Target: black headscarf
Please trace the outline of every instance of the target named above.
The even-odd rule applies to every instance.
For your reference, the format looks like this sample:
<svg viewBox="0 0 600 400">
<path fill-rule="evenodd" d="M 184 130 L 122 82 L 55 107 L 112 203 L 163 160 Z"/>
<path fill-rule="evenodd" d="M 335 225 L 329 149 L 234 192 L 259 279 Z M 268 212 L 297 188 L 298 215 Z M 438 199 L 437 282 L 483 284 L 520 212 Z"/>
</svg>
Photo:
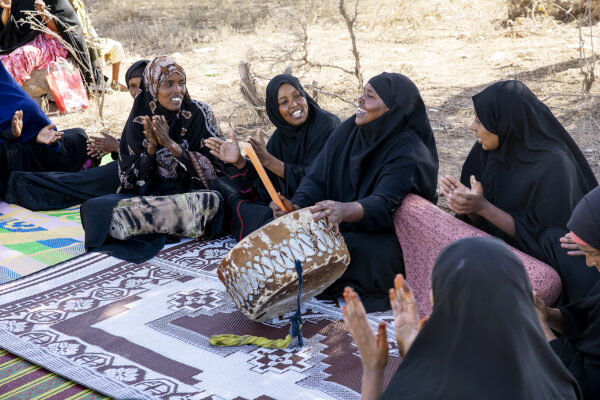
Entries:
<svg viewBox="0 0 600 400">
<path fill-rule="evenodd" d="M 271 79 L 266 89 L 266 109 L 268 117 L 276 128 L 267 145 L 267 149 L 270 154 L 284 162 L 285 179 L 269 171 L 269 175 L 277 191 L 290 198 L 297 188 L 305 174 L 305 170 L 313 161 L 322 149 L 332 132 L 340 123 L 339 118 L 333 114 L 323 110 L 309 94 L 305 91 L 296 77 L 288 74 L 281 74 Z M 279 110 L 278 97 L 279 87 L 285 83 L 292 85 L 305 98 L 308 105 L 308 114 L 307 119 L 301 126 L 294 126 L 288 123 L 281 115 Z M 261 185 L 261 191 L 265 187 Z"/>
<path fill-rule="evenodd" d="M 141 78 L 143 75 L 144 70 L 150 61 L 148 60 L 138 60 L 127 69 L 125 76 L 125 82 L 128 88 L 129 88 L 129 80 L 133 78 Z"/>
<path fill-rule="evenodd" d="M 437 183 L 438 159 L 435 142 L 423 101 L 417 88 L 411 80 L 401 74 L 385 72 L 372 78 L 369 83 L 390 109 L 377 119 L 362 126 L 355 125 L 355 115 L 342 123 L 334 132 L 323 150 L 311 166 L 292 200 L 294 204 L 305 207 L 325 199 L 343 202 L 359 201 L 365 210 L 363 220 L 353 226 L 346 224 L 344 229 L 368 231 L 393 231 L 391 215 L 400 205 L 406 194 L 415 193 L 435 203 L 437 199 L 436 189 Z"/>
<path fill-rule="evenodd" d="M 140 87 L 141 91 L 137 96 L 121 136 L 119 160 L 119 171 L 121 183 L 119 191 L 138 192 L 139 187 L 147 187 L 139 194 L 171 194 L 163 192 L 170 184 L 175 186 L 169 192 L 176 193 L 189 190 L 180 185 L 195 177 L 200 179 L 202 186 L 208 188 L 210 181 L 216 178 L 218 172 L 222 170 L 222 164 L 212 156 L 203 141 L 210 137 L 222 137 L 211 109 L 206 104 L 191 99 L 186 90 L 181 107 L 178 111 L 169 111 L 160 104 L 157 97 L 160 84 L 174 74 L 178 74 L 185 79 L 186 75 L 182 67 L 169 57 L 163 56 L 156 58 L 145 68 Z M 183 148 L 182 160 L 177 160 L 167 149 L 159 147 L 154 156 L 147 156 L 146 151 L 147 143 L 143 131 L 142 116 L 164 115 L 169 125 L 169 136 Z M 152 178 L 160 179 L 160 184 L 152 184 L 159 192 L 144 185 Z"/>
<path fill-rule="evenodd" d="M 45 0 L 46 8 L 55 18 L 55 22 L 62 39 L 70 45 L 77 54 L 78 64 L 87 83 L 93 82 L 89 71 L 91 70 L 97 83 L 101 82 L 102 78 L 98 69 L 91 62 L 89 51 L 85 42 L 81 22 L 68 0 Z M 34 0 L 13 0 L 11 8 L 11 15 L 6 25 L 0 24 L 0 54 L 8 54 L 33 40 L 41 32 L 34 29 L 31 24 L 25 21 L 28 16 L 27 11 L 35 11 Z M 42 19 L 38 14 L 35 18 L 41 23 Z"/>
<path fill-rule="evenodd" d="M 502 242 L 494 238 L 467 238 L 455 242 L 444 249 L 438 256 L 432 274 L 432 287 L 434 302 L 433 312 L 414 342 L 381 398 L 382 399 L 578 399 L 580 395 L 576 382 L 553 352 L 545 339 L 535 309 L 529 280 L 522 263 Z"/>
<path fill-rule="evenodd" d="M 598 184 L 583 154 L 568 133 L 548 108 L 520 81 L 511 80 L 494 83 L 472 98 L 477 116 L 486 129 L 499 137 L 500 147 L 496 150 L 484 151 L 479 143 L 475 143 L 463 166 L 460 182 L 470 187 L 469 178 L 472 174 L 482 183 L 485 198 L 497 207 L 512 215 L 515 222 L 516 233 L 514 242 L 522 250 L 540 259 L 548 262 L 539 244 L 539 236 L 549 227 L 565 228 L 571 212 L 579 200 Z M 496 228 L 486 223 L 479 227 L 495 235 L 511 241 Z"/>
<path fill-rule="evenodd" d="M 600 250 L 600 187 L 586 194 L 579 202 L 573 211 L 567 225 L 568 229 L 572 231 L 580 238 L 593 248 Z"/>
</svg>

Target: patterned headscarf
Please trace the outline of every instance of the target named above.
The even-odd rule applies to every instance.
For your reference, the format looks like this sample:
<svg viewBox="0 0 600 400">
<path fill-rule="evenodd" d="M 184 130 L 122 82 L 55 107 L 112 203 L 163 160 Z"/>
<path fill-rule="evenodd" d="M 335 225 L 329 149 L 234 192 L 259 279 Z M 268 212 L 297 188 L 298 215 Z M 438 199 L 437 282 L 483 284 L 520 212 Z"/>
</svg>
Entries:
<svg viewBox="0 0 600 400">
<path fill-rule="evenodd" d="M 156 57 L 145 69 L 140 87 L 141 91 L 136 98 L 121 138 L 119 166 L 121 182 L 120 191 L 138 192 L 136 187 L 142 187 L 155 171 L 163 179 L 172 181 L 184 179 L 184 175 L 195 174 L 206 188 L 212 180 L 218 176 L 213 165 L 217 162 L 204 145 L 204 140 L 212 136 L 221 137 L 213 113 L 207 105 L 191 99 L 186 90 L 180 110 L 171 111 L 162 106 L 158 100 L 158 90 L 161 84 L 176 74 L 186 78 L 183 68 L 172 59 L 165 56 Z M 145 167 L 152 165 L 152 161 L 146 153 L 148 143 L 143 132 L 143 120 L 145 116 L 151 117 L 157 115 L 164 115 L 169 126 L 169 136 L 183 148 L 182 160 L 176 159 L 167 148 L 158 148 L 155 155 L 156 167 Z"/>
</svg>

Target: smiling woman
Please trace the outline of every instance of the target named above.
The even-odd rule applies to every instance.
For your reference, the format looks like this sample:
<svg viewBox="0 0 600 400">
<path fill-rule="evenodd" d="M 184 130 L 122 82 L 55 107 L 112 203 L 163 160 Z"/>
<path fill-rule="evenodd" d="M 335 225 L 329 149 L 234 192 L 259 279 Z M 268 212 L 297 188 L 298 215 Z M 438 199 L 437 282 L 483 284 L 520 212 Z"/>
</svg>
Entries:
<svg viewBox="0 0 600 400">
<path fill-rule="evenodd" d="M 156 58 L 145 68 L 138 94 L 122 134 L 118 161 L 120 184 L 116 194 L 88 200 L 81 207 L 82 222 L 84 227 L 86 248 L 96 248 L 103 245 L 109 236 L 114 209 L 120 204 L 138 204 L 133 201 L 125 201 L 135 196 L 168 195 L 209 188 L 212 181 L 222 174 L 222 163 L 211 155 L 204 142 L 210 138 L 221 136 L 211 109 L 205 104 L 191 99 L 185 86 L 186 76 L 182 67 L 169 57 L 162 56 Z M 152 257 L 165 244 L 165 235 L 151 237 L 133 248 L 122 243 L 111 247 L 111 254 L 124 259 L 139 262 Z M 147 213 L 142 216 L 129 213 L 119 205 L 120 216 L 126 213 L 130 220 L 135 220 L 135 226 L 155 224 L 144 231 L 160 230 L 169 231 L 168 227 L 158 225 L 158 208 L 149 207 L 157 214 Z M 169 209 L 175 221 L 185 222 L 182 216 L 189 210 Z M 217 232 L 220 228 L 220 224 L 215 222 L 211 225 Z M 176 234 L 180 225 L 172 227 Z M 223 207 L 220 202 L 214 207 Z M 122 231 L 118 237 L 124 237 Z"/>
<path fill-rule="evenodd" d="M 276 190 L 285 196 L 291 197 L 296 190 L 306 170 L 322 149 L 333 130 L 339 125 L 340 121 L 338 117 L 322 109 L 304 90 L 297 79 L 291 75 L 284 74 L 274 77 L 269 83 L 266 90 L 266 108 L 268 116 L 276 129 L 266 146 L 260 132 L 257 139 L 249 139 Z M 241 156 L 235 135 L 231 133 L 231 142 L 225 142 L 215 138 L 207 140 L 207 145 L 212 148 L 212 153 L 223 161 L 233 164 L 229 172 L 230 178 L 220 179 L 217 185 L 231 211 L 233 222 L 232 227 L 234 236 L 239 240 L 273 219 L 273 214 L 268 205 L 271 200 L 266 188 L 259 179 L 255 168 Z"/>
</svg>

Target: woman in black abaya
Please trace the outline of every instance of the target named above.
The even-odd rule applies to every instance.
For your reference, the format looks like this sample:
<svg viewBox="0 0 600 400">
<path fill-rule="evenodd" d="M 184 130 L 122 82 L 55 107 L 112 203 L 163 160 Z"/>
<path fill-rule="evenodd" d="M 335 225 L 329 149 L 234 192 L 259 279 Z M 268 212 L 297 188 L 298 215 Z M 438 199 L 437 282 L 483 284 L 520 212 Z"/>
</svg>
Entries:
<svg viewBox="0 0 600 400">
<path fill-rule="evenodd" d="M 436 190 L 438 159 L 435 142 L 423 101 L 417 88 L 411 80 L 402 75 L 394 73 L 383 73 L 369 80 L 362 96 L 358 99 L 359 108 L 356 115 L 343 122 L 334 132 L 323 150 L 315 160 L 291 200 L 281 196 L 288 209 L 311 206 L 316 220 L 328 217 L 329 229 L 339 229 L 344 237 L 351 256 L 351 263 L 344 275 L 321 295 L 325 298 L 339 298 L 345 286 L 351 286 L 362 296 L 368 312 L 389 309 L 388 290 L 396 274 L 404 272 L 402 252 L 394 231 L 392 215 L 400 206 L 403 199 L 408 193 L 415 193 L 434 203 L 437 199 Z M 282 214 L 274 208 L 275 215 Z"/>
<path fill-rule="evenodd" d="M 576 381 L 556 356 L 546 341 L 536 313 L 529 279 L 522 263 L 498 238 L 462 238 L 448 246 L 439 254 L 432 272 L 433 312 L 421 329 L 413 297 L 407 284 L 399 276 L 389 294 L 395 314 L 394 324 L 400 355 L 404 358 L 384 392 L 383 375 L 387 362 L 388 347 L 385 323 L 380 324 L 377 337 L 373 332 L 359 298 L 349 288 L 345 293 L 344 319 L 359 349 L 363 366 L 362 400 L 413 399 L 489 399 L 509 399 L 518 400 L 541 399 L 581 399 L 581 394 Z"/>
<path fill-rule="evenodd" d="M 598 274 L 585 266 L 582 259 L 571 257 L 560 247 L 559 239 L 567 233 L 566 224 L 575 205 L 587 192 L 598 185 L 591 169 L 582 153 L 568 133 L 549 110 L 521 81 L 498 81 L 473 97 L 476 118 L 471 127 L 478 138 L 463 166 L 460 181 L 447 176 L 440 180 L 441 191 L 447 198 L 450 209 L 475 226 L 506 241 L 521 250 L 551 265 L 560 275 L 563 284 L 562 303 L 572 301 L 584 296 L 598 279 Z"/>
<path fill-rule="evenodd" d="M 118 165 L 120 183 L 116 194 L 98 197 L 87 201 L 81 205 L 82 224 L 85 231 L 85 249 L 95 249 L 132 262 L 142 262 L 154 256 L 165 244 L 166 235 L 150 235 L 138 236 L 125 241 L 113 240 L 109 235 L 114 209 L 123 200 L 138 196 L 168 195 L 206 189 L 221 171 L 221 163 L 211 155 L 205 144 L 206 139 L 220 135 L 213 113 L 208 105 L 190 98 L 186 85 L 186 76 L 182 67 L 169 57 L 163 56 L 155 58 L 145 69 L 140 87 L 141 91 L 136 97 L 121 137 Z M 184 212 L 171 208 L 168 215 L 132 215 L 131 219 L 135 218 L 133 226 L 152 225 L 158 232 L 160 228 L 155 222 L 167 216 L 179 225 Z M 219 200 L 218 204 L 209 204 L 204 208 L 214 212 L 214 220 L 208 228 L 219 233 L 223 206 Z"/>
<path fill-rule="evenodd" d="M 268 117 L 276 129 L 265 147 L 261 133 L 258 138 L 250 141 L 276 190 L 286 197 L 292 197 L 307 169 L 322 149 L 333 130 L 340 124 L 339 117 L 320 108 L 316 102 L 302 87 L 296 77 L 286 74 L 282 74 L 271 79 L 266 90 L 266 109 Z M 233 133 L 231 142 L 224 142 L 215 138 L 207 140 L 207 145 L 212 149 L 212 154 L 233 165 L 229 172 L 230 178 L 229 182 L 221 180 L 215 187 L 221 190 L 232 216 L 232 231 L 236 239 L 239 240 L 272 220 L 274 215 L 269 207 L 270 197 L 252 164 L 241 156 L 235 135 Z"/>
<path fill-rule="evenodd" d="M 584 297 L 572 303 L 556 308 L 547 307 L 537 298 L 536 302 L 543 322 L 560 334 L 558 338 L 550 329 L 546 329 L 546 336 L 556 353 L 575 377 L 579 383 L 585 400 L 594 400 L 600 398 L 600 281 L 597 281 L 588 294 Z M 579 258 L 584 255 L 586 259 L 586 263 L 590 270 L 596 271 L 600 270 L 600 187 L 585 195 L 575 208 L 567 225 L 570 230 L 570 236 L 574 241 L 578 249 L 573 255 Z"/>
</svg>

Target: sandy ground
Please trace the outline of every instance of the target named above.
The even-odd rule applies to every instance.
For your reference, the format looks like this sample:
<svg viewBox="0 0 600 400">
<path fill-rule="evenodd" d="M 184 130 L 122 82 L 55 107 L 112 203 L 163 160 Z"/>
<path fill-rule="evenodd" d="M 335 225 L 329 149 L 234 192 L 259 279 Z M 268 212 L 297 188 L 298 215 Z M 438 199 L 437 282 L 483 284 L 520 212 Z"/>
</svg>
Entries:
<svg viewBox="0 0 600 400">
<path fill-rule="evenodd" d="M 356 33 L 364 80 L 382 71 L 400 72 L 410 77 L 418 86 L 424 99 L 436 138 L 440 159 L 440 174 L 458 175 L 463 161 L 474 141 L 474 134 L 468 129 L 473 117 L 471 96 L 496 80 L 514 78 L 522 80 L 548 105 L 581 147 L 598 177 L 600 177 L 600 111 L 599 107 L 600 83 L 594 84 L 589 95 L 583 96 L 580 64 L 579 31 L 575 23 L 564 24 L 542 16 L 520 20 L 511 27 L 503 27 L 506 11 L 502 1 L 494 0 L 469 1 L 464 0 L 420 0 L 417 8 L 408 9 L 391 1 L 359 3 L 358 25 Z M 247 105 L 240 94 L 238 61 L 250 59 L 262 95 L 268 78 L 282 72 L 286 65 L 298 65 L 282 57 L 283 51 L 301 48 L 292 26 L 298 21 L 286 14 L 245 30 L 229 28 L 216 20 L 210 25 L 219 27 L 202 31 L 203 41 L 192 46 L 180 46 L 178 40 L 172 38 L 172 52 L 165 52 L 181 64 L 187 72 L 188 89 L 192 97 L 212 105 L 223 131 L 233 127 L 242 131 L 260 124 L 255 114 Z M 315 14 L 309 22 L 308 35 L 309 58 L 316 62 L 353 68 L 354 64 L 348 32 L 340 17 L 334 14 L 321 18 Z M 95 107 L 83 112 L 61 116 L 51 113 L 51 118 L 60 127 L 83 126 L 91 136 L 103 128 L 118 137 L 127 118 L 132 101 L 128 93 L 114 93 L 106 96 L 102 121 Z M 308 70 L 297 69 L 301 82 L 305 85 L 315 81 L 326 90 L 339 92 L 350 101 L 358 95 L 355 79 L 335 69 L 323 68 Z M 121 78 L 129 64 L 140 58 L 150 58 L 166 53 L 148 46 L 141 48 L 127 45 L 132 39 L 113 37 L 126 43 L 128 55 L 121 72 Z M 323 107 L 345 118 L 355 111 L 354 107 L 333 97 L 319 95 L 318 100 Z M 600 44 L 600 25 L 593 27 L 594 36 L 589 36 L 589 27 L 584 29 L 584 49 L 589 57 L 592 53 L 592 40 Z M 111 11 L 102 8 L 102 3 L 96 2 L 93 10 L 99 16 Z M 97 31 L 107 36 L 101 24 L 96 24 Z M 269 61 L 271 57 L 279 58 L 276 63 Z"/>
</svg>

